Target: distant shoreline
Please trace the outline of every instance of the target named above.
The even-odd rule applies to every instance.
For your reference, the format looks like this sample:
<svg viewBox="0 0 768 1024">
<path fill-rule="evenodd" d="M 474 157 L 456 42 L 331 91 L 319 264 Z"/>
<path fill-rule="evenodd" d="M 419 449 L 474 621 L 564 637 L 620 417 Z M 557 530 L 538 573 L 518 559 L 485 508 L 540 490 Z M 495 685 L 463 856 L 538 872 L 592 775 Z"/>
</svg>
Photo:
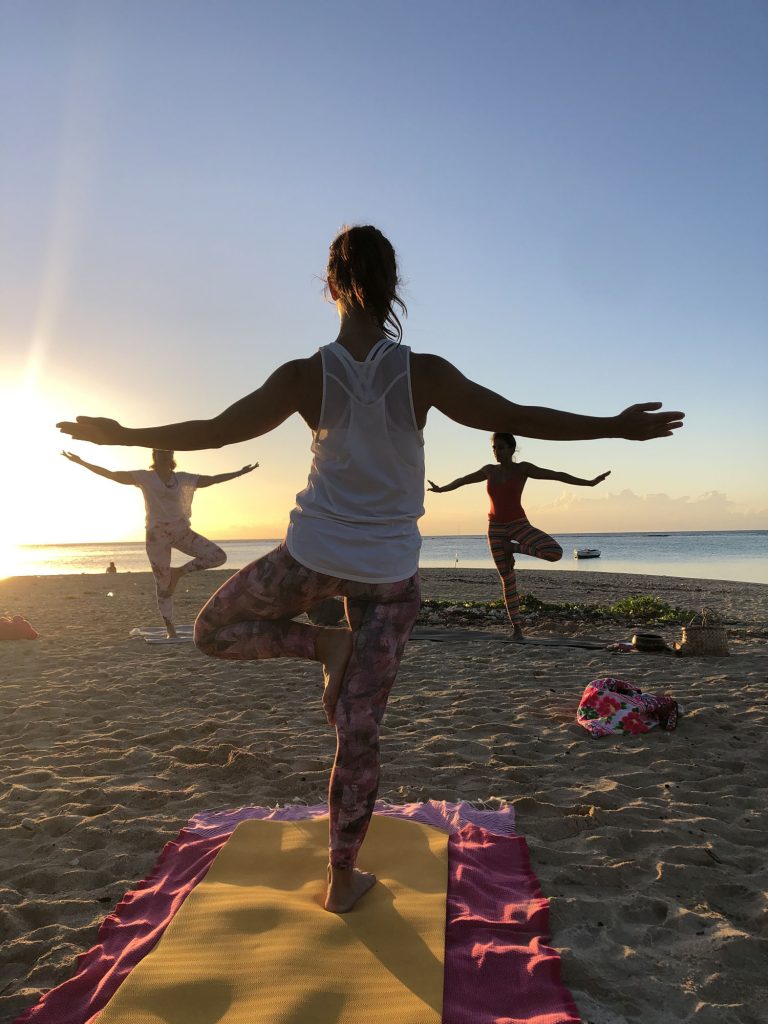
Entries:
<svg viewBox="0 0 768 1024">
<path fill-rule="evenodd" d="M 558 537 L 616 537 L 639 536 L 655 537 L 678 536 L 703 536 L 723 534 L 768 534 L 768 527 L 763 528 L 688 530 L 663 530 L 595 531 L 566 532 L 555 530 L 549 531 Z M 34 543 L 18 543 L 15 547 L 25 549 L 79 547 L 94 547 L 126 545 L 144 545 L 144 539 L 126 540 L 109 539 L 101 541 L 77 541 Z M 212 531 L 208 531 L 219 543 L 258 544 L 267 543 L 278 544 L 282 541 L 281 537 L 250 538 L 240 537 L 223 537 Z M 452 540 L 485 539 L 485 533 L 443 534 L 424 534 L 421 539 L 443 541 Z"/>
<path fill-rule="evenodd" d="M 517 568 L 523 576 L 532 571 L 562 571 L 581 576 L 616 573 L 674 577 L 680 579 L 713 579 L 737 582 L 768 584 L 768 535 L 767 531 L 703 531 L 594 534 L 555 534 L 564 551 L 563 559 L 556 563 L 545 563 L 527 556 L 517 558 Z M 119 572 L 142 572 L 148 569 L 144 541 L 135 540 L 57 545 L 21 545 L 0 551 L 0 577 L 16 576 L 100 574 L 113 561 Z M 494 570 L 485 534 L 424 535 L 419 564 L 422 569 L 441 567 Z M 232 572 L 259 558 L 280 543 L 279 539 L 259 540 L 223 540 L 212 531 L 209 536 L 221 544 L 228 556 L 227 568 Z M 600 549 L 601 557 L 587 560 L 572 558 L 574 550 L 583 547 Z M 177 565 L 184 559 L 177 554 L 173 559 Z"/>
</svg>

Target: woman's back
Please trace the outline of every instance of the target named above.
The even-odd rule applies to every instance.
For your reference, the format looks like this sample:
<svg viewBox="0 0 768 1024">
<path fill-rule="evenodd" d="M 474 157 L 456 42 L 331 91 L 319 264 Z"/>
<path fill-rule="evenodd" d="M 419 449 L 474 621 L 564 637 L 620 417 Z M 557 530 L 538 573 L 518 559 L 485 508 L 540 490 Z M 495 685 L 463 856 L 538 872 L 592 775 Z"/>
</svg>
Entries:
<svg viewBox="0 0 768 1024">
<path fill-rule="evenodd" d="M 297 495 L 296 508 L 291 512 L 287 543 L 293 557 L 310 568 L 330 575 L 367 582 L 393 582 L 410 576 L 417 570 L 420 545 L 417 520 L 423 514 L 424 482 L 423 438 L 415 420 L 410 383 L 410 350 L 384 337 L 371 347 L 364 361 L 355 360 L 346 347 L 336 342 L 321 349 L 323 375 L 321 412 L 312 442 L 313 459 L 307 487 Z"/>
</svg>

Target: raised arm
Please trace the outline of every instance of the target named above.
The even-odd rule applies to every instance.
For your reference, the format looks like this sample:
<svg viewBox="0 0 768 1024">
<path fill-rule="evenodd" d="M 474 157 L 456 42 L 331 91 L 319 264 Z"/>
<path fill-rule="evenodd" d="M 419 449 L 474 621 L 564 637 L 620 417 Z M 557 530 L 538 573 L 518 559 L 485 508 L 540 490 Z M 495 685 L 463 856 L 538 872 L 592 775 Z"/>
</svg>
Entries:
<svg viewBox="0 0 768 1024">
<path fill-rule="evenodd" d="M 527 477 L 534 479 L 558 481 L 572 485 L 593 487 L 600 483 L 609 476 L 611 471 L 608 471 L 592 479 L 579 478 L 566 473 L 549 470 L 538 467 L 533 464 L 525 462 L 519 464 L 520 468 L 525 472 Z"/>
<path fill-rule="evenodd" d="M 280 366 L 260 388 L 235 403 L 214 418 L 146 428 L 128 429 L 112 419 L 79 416 L 74 422 L 64 421 L 57 424 L 60 430 L 76 439 L 89 441 L 98 444 L 112 444 L 184 451 L 216 448 L 251 439 L 271 431 L 295 412 L 300 412 L 313 427 L 321 390 L 319 373 L 320 355 L 307 359 L 296 360 Z"/>
<path fill-rule="evenodd" d="M 437 493 L 442 493 L 454 490 L 465 485 L 473 483 L 481 482 L 487 478 L 487 471 L 485 467 L 477 471 L 457 479 L 446 485 L 442 486 L 437 485 L 429 479 L 428 481 L 429 485 L 428 490 Z"/>
<path fill-rule="evenodd" d="M 118 471 L 111 471 L 107 469 L 87 462 L 75 454 L 67 451 L 62 451 L 61 454 L 70 461 L 87 469 L 95 474 L 106 478 L 118 483 L 128 485 L 135 484 L 135 480 L 130 472 Z"/>
<path fill-rule="evenodd" d="M 202 488 L 228 481 L 249 473 L 258 468 L 259 463 L 247 465 L 237 471 L 210 476 L 199 476 L 196 487 Z"/>
<path fill-rule="evenodd" d="M 469 427 L 491 431 L 505 431 L 519 435 L 547 440 L 578 440 L 615 437 L 633 440 L 646 440 L 670 435 L 681 426 L 684 413 L 677 411 L 659 411 L 661 402 L 643 403 L 631 406 L 615 416 L 602 417 L 581 415 L 542 407 L 518 405 L 470 380 L 444 358 L 432 355 L 413 355 L 412 361 L 413 398 L 417 421 L 424 424 L 429 407 L 435 407 L 455 421 Z"/>
</svg>

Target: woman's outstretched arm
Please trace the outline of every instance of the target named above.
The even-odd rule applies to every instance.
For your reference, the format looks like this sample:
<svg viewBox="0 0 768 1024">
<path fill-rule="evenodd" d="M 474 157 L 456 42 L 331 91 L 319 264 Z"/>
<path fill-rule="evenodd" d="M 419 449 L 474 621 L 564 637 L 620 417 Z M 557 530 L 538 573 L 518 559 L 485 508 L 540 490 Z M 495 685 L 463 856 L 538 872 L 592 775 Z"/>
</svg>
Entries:
<svg viewBox="0 0 768 1024">
<path fill-rule="evenodd" d="M 661 411 L 661 402 L 643 403 L 631 406 L 617 415 L 605 417 L 581 415 L 542 407 L 518 405 L 468 379 L 451 363 L 439 356 L 414 354 L 412 358 L 413 397 L 417 421 L 422 425 L 431 406 L 436 408 L 455 421 L 469 427 L 491 431 L 500 431 L 547 440 L 582 440 L 614 437 L 632 440 L 646 440 L 670 435 L 681 426 L 684 413 L 677 411 Z"/>
<path fill-rule="evenodd" d="M 453 490 L 471 483 L 481 482 L 487 478 L 485 467 L 475 472 L 456 479 L 447 485 L 441 486 L 437 485 L 431 480 L 427 481 L 429 485 L 428 490 L 437 493 L 442 493 Z"/>
<path fill-rule="evenodd" d="M 591 479 L 579 478 L 566 473 L 545 469 L 538 467 L 533 464 L 525 462 L 519 464 L 520 468 L 525 472 L 527 477 L 532 479 L 549 480 L 558 481 L 572 485 L 593 487 L 600 483 L 609 476 L 611 471 L 607 471 Z"/>
<path fill-rule="evenodd" d="M 199 476 L 197 482 L 197 487 L 202 488 L 228 481 L 249 473 L 258 468 L 259 463 L 247 465 L 237 471 L 210 476 Z"/>
<path fill-rule="evenodd" d="M 214 418 L 145 428 L 130 429 L 111 419 L 81 416 L 73 422 L 63 421 L 57 424 L 60 430 L 76 439 L 94 443 L 154 448 L 177 451 L 211 449 L 251 439 L 271 431 L 295 412 L 300 412 L 308 421 L 313 417 L 312 392 L 321 390 L 316 384 L 317 374 L 313 358 L 291 361 L 278 368 L 260 388 L 236 402 Z"/>
<path fill-rule="evenodd" d="M 130 472 L 120 471 L 111 471 L 105 468 L 87 462 L 75 454 L 67 451 L 62 451 L 61 454 L 70 461 L 87 469 L 96 474 L 121 484 L 135 484 L 135 480 Z"/>
</svg>

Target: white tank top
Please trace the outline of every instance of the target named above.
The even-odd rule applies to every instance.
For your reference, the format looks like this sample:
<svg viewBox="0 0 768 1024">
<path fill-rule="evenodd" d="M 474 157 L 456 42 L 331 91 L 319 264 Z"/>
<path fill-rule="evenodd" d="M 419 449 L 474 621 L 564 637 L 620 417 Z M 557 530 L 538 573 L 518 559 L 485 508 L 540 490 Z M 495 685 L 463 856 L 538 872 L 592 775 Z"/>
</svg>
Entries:
<svg viewBox="0 0 768 1024">
<path fill-rule="evenodd" d="M 343 346 L 335 342 L 320 349 L 323 369 L 323 393 L 320 417 L 311 448 L 314 455 L 306 488 L 297 495 L 286 538 L 288 549 L 295 559 L 310 569 L 332 576 L 360 582 L 385 583 L 407 579 L 417 571 L 421 541 L 417 522 L 424 512 L 424 444 L 421 430 L 417 427 L 411 394 L 410 349 L 384 338 L 375 344 L 364 362 L 357 362 Z"/>
<path fill-rule="evenodd" d="M 141 488 L 145 500 L 146 518 L 146 526 L 150 527 L 162 522 L 189 523 L 191 514 L 191 506 L 199 475 L 182 472 L 174 473 L 166 484 L 154 470 L 138 470 L 131 473 L 136 485 Z"/>
</svg>

